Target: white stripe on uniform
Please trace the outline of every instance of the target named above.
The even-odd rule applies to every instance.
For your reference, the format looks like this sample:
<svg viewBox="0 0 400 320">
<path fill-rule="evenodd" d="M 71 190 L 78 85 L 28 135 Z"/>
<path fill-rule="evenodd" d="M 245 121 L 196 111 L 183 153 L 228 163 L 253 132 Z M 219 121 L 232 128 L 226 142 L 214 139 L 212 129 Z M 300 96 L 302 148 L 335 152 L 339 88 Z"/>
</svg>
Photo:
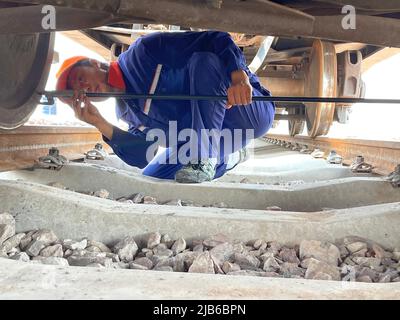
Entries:
<svg viewBox="0 0 400 320">
<path fill-rule="evenodd" d="M 152 84 L 150 90 L 149 94 L 154 94 L 155 90 L 156 90 L 157 86 L 159 80 L 162 67 L 162 65 L 160 64 L 158 64 L 156 69 Z M 149 112 L 152 100 L 153 99 L 147 99 L 145 103 L 144 110 L 144 112 L 147 116 Z"/>
</svg>

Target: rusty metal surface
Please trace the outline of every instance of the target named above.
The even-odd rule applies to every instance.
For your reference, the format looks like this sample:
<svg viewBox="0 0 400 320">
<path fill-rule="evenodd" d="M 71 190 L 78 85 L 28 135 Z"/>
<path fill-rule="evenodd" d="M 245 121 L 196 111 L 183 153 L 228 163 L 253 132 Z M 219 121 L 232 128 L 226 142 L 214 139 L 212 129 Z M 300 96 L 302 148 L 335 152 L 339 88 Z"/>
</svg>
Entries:
<svg viewBox="0 0 400 320">
<path fill-rule="evenodd" d="M 43 28 L 42 23 L 44 16 L 41 5 L 31 5 L 27 6 L 19 7 L 0 8 L 0 34 L 11 34 L 40 33 L 45 33 L 49 31 Z M 83 29 L 109 24 L 114 22 L 114 17 L 112 13 L 106 9 L 102 11 L 85 10 L 84 8 L 75 7 L 73 6 L 69 7 L 57 6 L 55 3 L 56 21 L 56 29 L 51 31 Z M 47 3 L 43 3 L 45 6 Z"/>
<path fill-rule="evenodd" d="M 119 22 L 152 23 L 161 23 L 199 28 L 214 29 L 252 34 L 294 37 L 302 37 L 362 43 L 381 46 L 391 46 L 400 47 L 400 21 L 397 17 L 399 10 L 398 6 L 382 6 L 378 7 L 378 13 L 393 13 L 388 17 L 373 16 L 377 13 L 373 8 L 376 2 L 363 1 L 363 6 L 356 2 L 360 8 L 357 15 L 357 26 L 354 30 L 341 28 L 344 15 L 341 13 L 342 3 L 327 3 L 313 2 L 317 8 L 306 4 L 296 5 L 297 1 L 291 1 L 286 5 L 281 5 L 281 1 L 277 2 L 265 0 L 251 1 L 236 1 L 232 0 L 216 1 L 158 0 L 89 0 L 85 1 L 75 0 L 13 0 L 18 3 L 29 4 L 48 4 L 57 6 L 57 16 L 61 23 L 57 25 L 57 30 L 70 30 L 83 28 L 82 23 L 86 25 L 99 26 Z M 16 32 L 26 32 L 40 25 L 30 23 L 29 25 L 19 24 L 4 26 L 4 32 L 11 28 Z M 35 14 L 28 15 L 30 21 L 40 20 Z M 67 14 L 61 14 L 63 7 Z M 76 10 L 73 14 L 67 10 Z M 13 17 L 7 13 L 5 17 Z"/>
<path fill-rule="evenodd" d="M 309 65 L 306 72 L 305 86 L 304 95 L 320 96 L 327 97 L 336 97 L 337 89 L 337 58 L 335 49 L 332 43 L 318 40 L 315 40 L 312 48 Z M 306 103 L 306 122 L 309 136 L 314 137 L 324 135 L 328 133 L 334 118 L 335 104 L 322 102 L 318 103 Z"/>
<path fill-rule="evenodd" d="M 97 42 L 80 31 L 74 30 L 76 31 L 65 31 L 61 32 L 62 35 L 67 37 L 77 43 L 83 46 L 84 46 L 90 50 L 95 52 L 100 55 L 107 61 L 110 59 L 110 50 Z"/>
<path fill-rule="evenodd" d="M 365 159 L 366 162 L 374 166 L 373 172 L 382 175 L 387 175 L 394 171 L 395 167 L 400 163 L 400 142 L 350 139 L 336 139 L 321 137 L 313 139 L 306 136 L 298 136 L 292 137 L 285 135 L 269 134 L 264 137 L 268 138 L 281 140 L 302 145 L 306 145 L 311 149 L 319 148 L 327 154 L 332 150 L 334 150 L 343 157 L 343 163 L 349 165 L 354 161 L 357 156 L 362 155 Z"/>
<path fill-rule="evenodd" d="M 92 149 L 97 142 L 102 142 L 101 134 L 95 128 L 83 127 L 66 127 L 44 126 L 24 126 L 14 130 L 0 130 L 0 171 L 4 171 L 31 167 L 39 157 L 47 155 L 48 151 L 51 147 L 55 147 L 59 149 L 61 154 L 71 160 L 85 157 L 84 153 Z M 107 147 L 108 152 L 112 150 Z"/>
</svg>

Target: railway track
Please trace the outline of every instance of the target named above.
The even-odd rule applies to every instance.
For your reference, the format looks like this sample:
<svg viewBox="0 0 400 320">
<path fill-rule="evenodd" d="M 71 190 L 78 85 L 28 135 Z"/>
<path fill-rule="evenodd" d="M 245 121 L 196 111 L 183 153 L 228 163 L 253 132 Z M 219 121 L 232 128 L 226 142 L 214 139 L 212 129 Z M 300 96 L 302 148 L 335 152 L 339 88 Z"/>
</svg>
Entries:
<svg viewBox="0 0 400 320">
<path fill-rule="evenodd" d="M 96 143 L 102 142 L 101 134 L 95 128 L 87 127 L 71 127 L 49 126 L 24 126 L 14 130 L 0 130 L 0 171 L 4 171 L 31 167 L 39 157 L 46 156 L 50 148 L 54 147 L 58 149 L 63 156 L 70 160 L 78 159 L 83 157 L 84 153 L 92 149 Z M 106 147 L 107 152 L 112 150 Z"/>
<path fill-rule="evenodd" d="M 20 169 L 31 167 L 39 157 L 45 156 L 52 147 L 57 148 L 63 156 L 70 160 L 75 160 L 83 157 L 84 153 L 92 149 L 96 143 L 102 143 L 101 135 L 95 128 L 87 127 L 32 126 L 24 126 L 14 130 L 0 130 L 0 171 Z M 289 149 L 297 147 L 298 151 L 306 146 L 309 150 L 320 149 L 327 155 L 332 149 L 342 156 L 344 165 L 351 165 L 358 156 L 363 156 L 366 163 L 372 165 L 374 174 L 387 175 L 391 173 L 400 162 L 400 142 L 352 139 L 336 139 L 321 137 L 313 139 L 306 136 L 298 136 L 292 137 L 287 135 L 269 134 L 262 138 L 268 142 L 282 145 Z M 104 144 L 107 152 L 112 150 Z"/>
<path fill-rule="evenodd" d="M 160 180 L 144 176 L 135 168 L 124 168 L 121 161 L 113 154 L 102 160 L 68 163 L 58 170 L 35 168 L 31 170 L 10 170 L 0 173 L 0 208 L 16 218 L 16 233 L 37 229 L 53 230 L 60 239 L 80 240 L 86 237 L 109 245 L 130 234 L 140 243 L 147 243 L 148 232 L 156 231 L 176 239 L 181 238 L 189 241 L 212 237 L 219 234 L 231 239 L 249 243 L 254 240 L 276 241 L 294 249 L 305 240 L 335 243 L 344 238 L 360 241 L 373 241 L 393 252 L 394 248 L 400 248 L 399 230 L 400 220 L 399 190 L 383 179 L 371 173 L 361 174 L 352 172 L 349 168 L 288 149 L 257 138 L 253 147 L 254 156 L 220 178 L 208 183 L 196 184 L 181 184 L 168 180 Z M 46 272 L 51 268 L 62 281 L 59 287 L 51 292 L 52 297 L 66 296 L 81 297 L 84 288 L 92 288 L 92 297 L 118 297 L 122 295 L 120 287 L 129 287 L 129 297 L 153 297 L 155 289 L 161 298 L 200 297 L 209 298 L 212 291 L 214 298 L 228 297 L 234 299 L 239 291 L 244 298 L 358 298 L 365 297 L 398 299 L 400 287 L 394 280 L 400 275 L 396 261 L 385 261 L 394 266 L 390 269 L 379 266 L 383 272 L 390 271 L 390 283 L 360 283 L 360 278 L 352 283 L 317 279 L 310 281 L 285 271 L 273 278 L 259 267 L 257 272 L 244 268 L 234 276 L 219 277 L 212 274 L 179 272 L 179 280 L 176 272 L 125 270 L 111 270 L 103 265 L 101 274 L 96 269 L 64 266 L 51 266 L 0 258 L 0 268 L 6 278 L 17 284 L 15 293 L 0 281 L 0 297 L 21 296 L 46 298 L 47 290 Z M 57 146 L 62 154 L 78 160 L 101 136 L 92 128 L 65 129 L 64 134 L 56 134 L 52 128 L 18 128 L 16 135 L 25 134 L 23 142 L 12 156 L 18 158 L 18 154 L 32 148 L 37 150 L 31 154 L 46 155 L 48 147 Z M 178 284 L 173 293 L 165 288 L 165 282 Z M 347 270 L 347 261 L 334 266 L 341 272 Z M 2 140 L 11 144 L 13 137 L 11 133 Z M 357 277 L 370 269 L 360 266 Z M 143 195 L 143 201 L 132 202 L 138 194 Z M 380 282 L 383 275 L 377 274 L 372 282 Z M 100 277 L 102 288 L 93 287 Z M 144 201 L 145 196 L 155 200 L 149 204 Z M 296 270 L 303 273 L 308 269 L 297 266 Z M 72 276 L 78 285 L 70 286 Z M 29 278 L 26 274 L 41 275 Z M 37 140 L 46 137 L 45 143 Z M 69 153 L 67 146 L 74 146 Z M 165 281 L 158 281 L 161 274 Z M 11 151 L 9 147 L 2 156 Z"/>
<path fill-rule="evenodd" d="M 359 155 L 360 156 L 364 157 L 364 161 L 373 167 L 372 171 L 377 174 L 382 175 L 387 175 L 394 171 L 394 170 L 400 161 L 400 142 L 371 140 L 349 139 L 342 139 L 324 138 L 320 137 L 313 139 L 306 136 L 298 136 L 292 137 L 287 135 L 269 134 L 264 137 L 268 142 L 279 144 L 289 148 L 302 148 L 306 146 L 310 151 L 317 149 L 324 151 L 326 156 L 332 149 L 342 156 L 344 165 L 351 165 Z"/>
</svg>

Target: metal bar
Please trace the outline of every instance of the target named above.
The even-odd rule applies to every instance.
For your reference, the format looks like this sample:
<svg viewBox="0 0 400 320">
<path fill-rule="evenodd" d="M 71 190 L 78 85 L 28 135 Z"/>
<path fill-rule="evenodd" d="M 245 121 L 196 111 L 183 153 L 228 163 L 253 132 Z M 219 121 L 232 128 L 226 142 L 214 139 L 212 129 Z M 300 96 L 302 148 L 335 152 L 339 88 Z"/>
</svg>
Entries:
<svg viewBox="0 0 400 320">
<path fill-rule="evenodd" d="M 60 13 L 61 10 L 57 9 L 57 30 L 74 30 L 83 28 L 76 25 L 83 22 L 89 25 L 85 19 L 92 18 L 93 14 L 108 14 L 104 19 L 98 18 L 92 26 L 106 25 L 112 23 L 129 21 L 134 22 L 171 24 L 205 29 L 228 30 L 232 32 L 289 37 L 302 37 L 351 42 L 357 42 L 379 46 L 400 47 L 400 19 L 385 17 L 357 14 L 357 28 L 353 29 L 341 28 L 344 15 L 339 13 L 333 16 L 324 15 L 313 16 L 298 10 L 269 1 L 223 1 L 221 8 L 212 7 L 205 1 L 167 0 L 57 0 L 13 0 L 12 2 L 27 4 L 43 4 L 76 9 L 73 13 L 68 12 Z M 22 24 L 14 23 L 15 17 L 11 16 L 4 25 L 4 32 L 7 33 L 9 29 L 17 29 L 21 33 L 39 29 L 41 18 L 35 20 L 35 24 L 26 24 L 24 17 L 17 21 L 25 21 Z M 85 18 L 77 19 L 77 15 L 81 12 L 85 14 Z"/>
<path fill-rule="evenodd" d="M 151 34 L 157 32 L 167 33 L 174 32 L 185 32 L 185 30 L 170 29 L 168 30 L 158 30 L 138 29 L 129 29 L 117 27 L 101 26 L 103 27 L 96 27 L 91 29 L 94 30 L 101 31 L 105 32 L 118 33 L 130 35 L 140 35 Z"/>
<path fill-rule="evenodd" d="M 305 113 L 304 115 L 300 114 L 295 114 L 291 115 L 287 114 L 280 114 L 276 113 L 274 117 L 274 120 L 305 120 L 306 118 Z"/>
<path fill-rule="evenodd" d="M 271 53 L 266 57 L 264 66 L 265 64 L 281 61 L 285 61 L 291 58 L 296 57 L 300 57 L 306 54 L 304 53 L 309 54 L 311 50 L 311 47 L 299 47 L 301 48 L 287 49 L 289 50 L 278 51 Z"/>
<path fill-rule="evenodd" d="M 42 12 L 42 6 L 30 5 L 31 6 L 3 8 L 0 8 L 0 34 L 24 34 L 37 32 L 39 33 L 51 31 L 74 30 L 84 29 L 112 23 L 115 18 L 109 11 L 99 11 L 95 12 L 77 8 L 69 7 L 55 7 L 56 11 L 56 29 L 52 30 L 45 30 L 42 24 L 42 20 L 45 16 Z M 17 21 L 23 21 L 23 23 L 14 23 Z"/>
<path fill-rule="evenodd" d="M 285 96 L 252 96 L 253 101 L 297 102 L 315 102 L 338 103 L 350 103 L 348 104 L 357 103 L 380 104 L 400 104 L 400 99 L 367 99 L 363 98 L 323 97 Z M 149 94 L 133 94 L 109 92 L 105 93 L 96 93 L 88 92 L 84 94 L 88 97 L 105 98 L 138 99 L 170 100 L 222 100 L 227 101 L 227 96 L 223 95 L 218 96 L 216 95 L 171 95 Z M 48 99 L 57 98 L 72 98 L 74 92 L 70 91 L 49 91 L 40 93 Z"/>
<path fill-rule="evenodd" d="M 344 158 L 344 164 L 350 165 L 354 161 L 357 156 L 362 155 L 365 159 L 366 162 L 374 166 L 373 172 L 382 175 L 386 175 L 394 171 L 395 167 L 400 163 L 400 142 L 384 141 L 349 139 L 335 139 L 323 137 L 318 137 L 314 139 L 306 136 L 299 136 L 291 137 L 286 135 L 272 134 L 268 134 L 264 137 L 268 138 L 281 140 L 302 145 L 307 145 L 309 149 L 318 148 L 328 154 L 333 149 Z"/>
</svg>

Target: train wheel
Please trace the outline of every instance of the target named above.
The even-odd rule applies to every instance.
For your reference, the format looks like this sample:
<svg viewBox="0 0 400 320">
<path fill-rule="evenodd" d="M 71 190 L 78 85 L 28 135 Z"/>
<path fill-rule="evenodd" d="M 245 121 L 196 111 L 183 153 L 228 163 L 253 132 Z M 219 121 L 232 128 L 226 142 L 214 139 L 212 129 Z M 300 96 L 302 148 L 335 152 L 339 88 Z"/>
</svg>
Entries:
<svg viewBox="0 0 400 320">
<path fill-rule="evenodd" d="M 37 92 L 45 89 L 47 79 L 53 57 L 54 37 L 54 33 L 34 33 L 32 34 L 8 34 L 0 35 L 0 129 L 14 129 L 24 124 L 29 118 L 35 109 L 41 97 Z"/>
<path fill-rule="evenodd" d="M 319 40 L 314 40 L 309 62 L 309 66 L 306 72 L 305 79 L 305 87 L 304 92 L 305 96 L 328 97 L 336 97 L 337 87 L 337 59 L 335 49 L 332 43 Z M 318 136 L 327 134 L 334 118 L 335 104 L 333 103 L 306 103 L 306 124 L 307 122 L 308 135 L 313 138 Z"/>
<path fill-rule="evenodd" d="M 296 119 L 294 120 L 289 120 L 288 123 L 289 132 L 290 136 L 294 136 L 303 132 L 305 125 L 305 121 L 303 120 Z M 291 115 L 304 115 L 305 110 L 303 109 L 305 108 L 288 108 L 288 114 Z"/>
</svg>

